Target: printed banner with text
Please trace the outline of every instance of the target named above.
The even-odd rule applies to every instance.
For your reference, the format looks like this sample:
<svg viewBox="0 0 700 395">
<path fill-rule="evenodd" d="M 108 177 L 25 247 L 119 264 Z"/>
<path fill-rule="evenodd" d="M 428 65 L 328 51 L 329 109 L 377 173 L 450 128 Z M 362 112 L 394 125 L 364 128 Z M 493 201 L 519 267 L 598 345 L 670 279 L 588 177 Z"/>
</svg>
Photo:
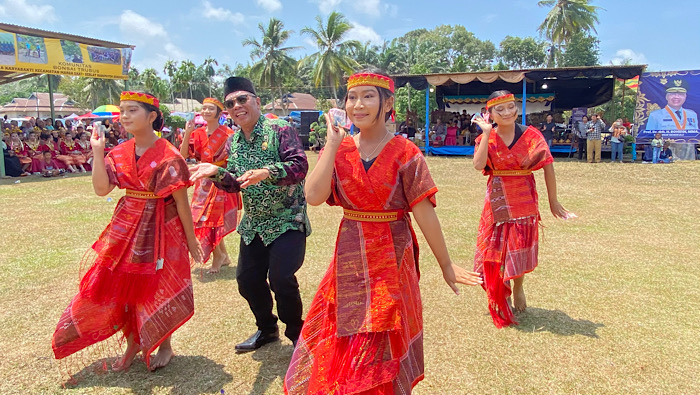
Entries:
<svg viewBox="0 0 700 395">
<path fill-rule="evenodd" d="M 22 73 L 28 73 L 70 75 L 94 78 L 121 79 L 127 79 L 132 53 L 132 48 L 109 48 L 84 44 L 67 40 L 17 34 L 0 30 L 0 70 Z"/>
<path fill-rule="evenodd" d="M 641 76 L 635 114 L 636 123 L 639 124 L 637 139 L 644 141 L 653 139 L 658 132 L 663 139 L 677 142 L 700 143 L 700 133 L 697 113 L 700 109 L 700 69 L 691 71 L 680 71 L 645 73 Z"/>
</svg>

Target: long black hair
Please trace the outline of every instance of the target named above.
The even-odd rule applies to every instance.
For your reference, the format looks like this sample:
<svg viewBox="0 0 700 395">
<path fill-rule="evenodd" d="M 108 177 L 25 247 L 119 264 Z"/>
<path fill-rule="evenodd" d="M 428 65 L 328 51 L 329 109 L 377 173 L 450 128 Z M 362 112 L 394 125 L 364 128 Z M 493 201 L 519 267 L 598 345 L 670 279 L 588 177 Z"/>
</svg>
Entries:
<svg viewBox="0 0 700 395">
<path fill-rule="evenodd" d="M 380 109 L 384 106 L 384 102 L 395 95 L 388 89 L 380 87 L 376 87 L 379 95 L 380 103 Z M 387 73 L 380 69 L 375 67 L 368 67 L 357 72 L 358 73 L 368 73 L 377 74 L 389 78 L 391 78 Z M 385 113 L 384 123 L 390 119 L 393 112 L 393 108 Z M 348 97 L 347 92 L 344 99 L 344 103 L 347 103 Z M 377 113 L 375 120 L 379 119 L 381 112 Z"/>
</svg>

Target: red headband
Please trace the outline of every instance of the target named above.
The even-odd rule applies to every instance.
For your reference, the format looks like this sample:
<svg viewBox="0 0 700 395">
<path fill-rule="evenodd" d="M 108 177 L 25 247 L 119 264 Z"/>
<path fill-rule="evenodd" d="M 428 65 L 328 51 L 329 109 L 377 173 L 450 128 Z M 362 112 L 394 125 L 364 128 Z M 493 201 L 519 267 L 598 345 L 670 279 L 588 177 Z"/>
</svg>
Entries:
<svg viewBox="0 0 700 395">
<path fill-rule="evenodd" d="M 120 96 L 120 101 L 137 101 L 152 105 L 159 109 L 159 100 L 154 96 L 144 93 L 128 91 L 123 91 Z"/>
<path fill-rule="evenodd" d="M 499 104 L 506 103 L 506 102 L 515 101 L 515 98 L 513 94 L 507 94 L 492 99 L 487 101 L 487 105 L 486 108 L 487 110 Z"/>
<path fill-rule="evenodd" d="M 214 98 L 208 97 L 203 100 L 203 104 L 210 103 L 216 105 L 219 109 L 223 111 L 224 109 L 224 107 L 222 103 L 218 100 Z"/>
<path fill-rule="evenodd" d="M 347 85 L 347 89 L 349 90 L 354 87 L 359 86 L 374 86 L 384 88 L 394 93 L 394 81 L 390 78 L 382 75 L 371 73 L 360 73 L 352 75 L 348 78 Z"/>
</svg>

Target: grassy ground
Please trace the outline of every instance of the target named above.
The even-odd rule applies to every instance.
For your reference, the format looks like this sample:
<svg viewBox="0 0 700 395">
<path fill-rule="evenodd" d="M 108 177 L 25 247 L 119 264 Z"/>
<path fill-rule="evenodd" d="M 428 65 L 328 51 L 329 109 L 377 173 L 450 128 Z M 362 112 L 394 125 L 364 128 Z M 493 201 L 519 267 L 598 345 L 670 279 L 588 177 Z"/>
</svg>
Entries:
<svg viewBox="0 0 700 395">
<path fill-rule="evenodd" d="M 596 164 L 556 161 L 560 201 L 581 218 L 566 222 L 553 219 L 545 197 L 541 209 L 546 227 L 540 249 L 540 267 L 525 280 L 529 309 L 520 319 L 520 326 L 498 330 L 492 324 L 481 288 L 466 289 L 456 297 L 444 283 L 436 263 L 422 237 L 422 294 L 424 303 L 426 379 L 416 387 L 416 394 L 519 393 L 696 393 L 700 373 L 698 337 L 700 330 L 699 275 L 695 268 L 700 250 L 698 163 L 681 163 L 670 165 Z M 51 335 L 61 313 L 77 289 L 79 259 L 107 223 L 121 191 L 102 198 L 93 194 L 89 176 L 50 180 L 22 179 L 20 185 L 11 180 L 0 181 L 0 307 L 2 322 L 0 326 L 0 393 L 182 393 L 279 394 L 293 346 L 286 339 L 249 354 L 235 355 L 233 346 L 255 331 L 253 316 L 237 290 L 233 267 L 224 268 L 219 276 L 193 274 L 197 314 L 172 337 L 178 355 L 167 368 L 150 374 L 140 360 L 126 373 L 89 373 L 77 386 L 64 391 L 50 348 Z M 483 201 L 485 178 L 470 168 L 470 158 L 430 158 L 428 162 L 439 188 L 438 211 L 454 261 L 471 268 L 477 225 Z M 305 264 L 298 274 L 304 303 L 307 307 L 330 259 L 340 214 L 339 209 L 323 206 L 309 209 L 314 232 L 309 239 Z M 232 256 L 237 257 L 239 237 L 233 234 L 225 240 Z M 540 196 L 547 197 L 541 173 L 537 175 Z"/>
</svg>

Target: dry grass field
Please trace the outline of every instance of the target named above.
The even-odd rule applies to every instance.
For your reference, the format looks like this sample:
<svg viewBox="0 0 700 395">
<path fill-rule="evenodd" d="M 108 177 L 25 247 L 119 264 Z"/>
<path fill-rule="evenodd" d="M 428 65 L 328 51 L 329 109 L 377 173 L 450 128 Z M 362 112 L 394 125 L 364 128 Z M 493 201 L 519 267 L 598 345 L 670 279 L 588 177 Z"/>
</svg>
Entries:
<svg viewBox="0 0 700 395">
<path fill-rule="evenodd" d="M 540 266 L 525 279 L 529 307 L 518 326 L 500 330 L 493 327 L 482 288 L 463 289 L 460 296 L 454 295 L 443 281 L 439 268 L 421 236 L 426 378 L 416 388 L 415 394 L 560 394 L 699 393 L 700 367 L 700 273 L 697 268 L 700 251 L 700 187 L 698 181 L 700 162 L 667 165 L 615 164 L 588 164 L 558 159 L 556 165 L 560 201 L 581 218 L 570 221 L 558 221 L 550 215 L 541 171 L 537 176 L 545 229 L 540 245 Z M 51 350 L 51 336 L 59 316 L 77 289 L 79 260 L 105 226 L 122 191 L 113 191 L 110 199 L 94 196 L 89 176 L 47 180 L 35 178 L 0 181 L 0 393 L 194 394 L 198 393 L 279 394 L 293 346 L 285 339 L 248 354 L 236 355 L 234 346 L 255 331 L 253 316 L 237 289 L 234 267 L 226 267 L 218 276 L 192 271 L 197 314 L 172 337 L 177 356 L 167 368 L 150 374 L 139 360 L 125 373 L 99 372 L 99 362 L 86 369 L 79 383 L 64 390 Z M 439 188 L 437 209 L 453 261 L 471 268 L 477 225 L 484 197 L 485 178 L 471 168 L 471 158 L 429 157 L 428 163 Z M 308 306 L 331 257 L 340 214 L 339 208 L 324 206 L 310 208 L 313 233 L 308 240 L 306 262 L 298 274 L 304 303 Z M 239 238 L 235 233 L 225 240 L 232 256 L 237 257 Z M 309 153 L 310 163 L 315 164 L 317 154 Z"/>
</svg>

